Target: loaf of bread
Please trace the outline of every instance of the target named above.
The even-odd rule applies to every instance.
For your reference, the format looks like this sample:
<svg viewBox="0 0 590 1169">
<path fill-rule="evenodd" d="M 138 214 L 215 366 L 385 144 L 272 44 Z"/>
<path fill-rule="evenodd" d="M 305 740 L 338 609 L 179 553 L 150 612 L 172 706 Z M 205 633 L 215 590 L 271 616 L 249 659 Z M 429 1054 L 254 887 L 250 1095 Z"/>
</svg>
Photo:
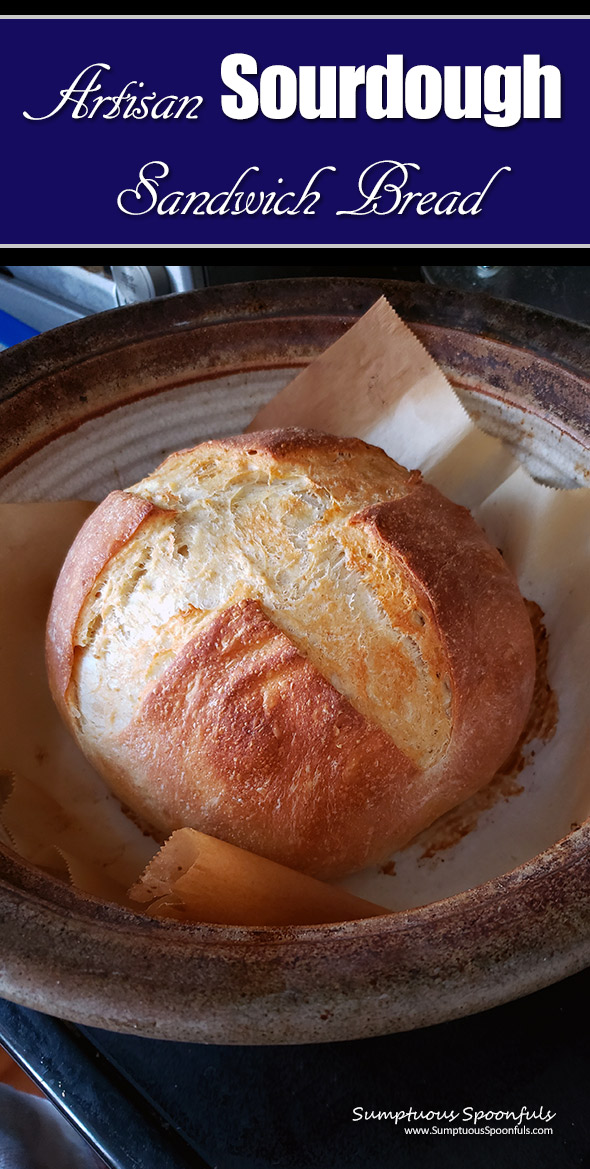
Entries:
<svg viewBox="0 0 590 1169">
<path fill-rule="evenodd" d="M 515 579 L 469 513 L 376 448 L 357 441 L 292 428 L 208 442 L 173 455 L 138 485 L 110 494 L 85 523 L 67 557 L 55 591 L 47 631 L 47 669 L 56 703 L 83 750 L 124 804 L 159 835 L 189 826 L 315 876 L 335 877 L 379 861 L 487 782 L 510 752 L 523 726 L 532 694 L 535 666 L 532 630 Z"/>
</svg>

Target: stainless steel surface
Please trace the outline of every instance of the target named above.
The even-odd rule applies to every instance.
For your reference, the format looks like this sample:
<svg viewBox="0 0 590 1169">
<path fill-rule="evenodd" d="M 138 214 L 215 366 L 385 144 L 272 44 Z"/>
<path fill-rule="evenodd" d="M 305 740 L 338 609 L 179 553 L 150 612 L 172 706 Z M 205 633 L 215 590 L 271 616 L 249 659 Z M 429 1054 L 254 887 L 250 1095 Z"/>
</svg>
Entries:
<svg viewBox="0 0 590 1169">
<path fill-rule="evenodd" d="M 78 266 L 16 266 L 7 265 L 4 269 L 12 275 L 0 275 L 0 308 L 40 332 L 47 330 L 91 314 L 115 307 L 116 303 L 115 288 L 113 281 L 107 277 Z"/>
</svg>

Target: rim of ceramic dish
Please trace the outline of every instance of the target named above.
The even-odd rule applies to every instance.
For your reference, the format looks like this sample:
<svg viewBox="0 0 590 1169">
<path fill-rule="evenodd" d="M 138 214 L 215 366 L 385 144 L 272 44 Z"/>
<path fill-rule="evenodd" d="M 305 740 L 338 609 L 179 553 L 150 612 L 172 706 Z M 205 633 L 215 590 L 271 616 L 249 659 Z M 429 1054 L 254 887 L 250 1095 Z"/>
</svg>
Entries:
<svg viewBox="0 0 590 1169">
<path fill-rule="evenodd" d="M 154 1037 L 213 1043 L 296 1043 L 358 1038 L 427 1025 L 492 1007 L 576 972 L 590 962 L 590 827 L 586 824 L 516 870 L 468 891 L 419 908 L 352 923 L 278 929 L 179 924 L 152 920 L 80 893 L 0 849 L 0 993 L 16 1002 L 81 1023 Z M 0 357 L 4 401 L 0 403 L 0 475 L 56 436 L 122 403 L 189 382 L 246 369 L 304 365 L 346 330 L 383 291 L 459 387 L 508 402 L 567 433 L 584 448 L 590 448 L 590 330 L 540 312 L 480 296 L 391 281 L 311 278 L 297 281 L 266 281 L 184 294 L 87 318 L 23 343 Z"/>
</svg>

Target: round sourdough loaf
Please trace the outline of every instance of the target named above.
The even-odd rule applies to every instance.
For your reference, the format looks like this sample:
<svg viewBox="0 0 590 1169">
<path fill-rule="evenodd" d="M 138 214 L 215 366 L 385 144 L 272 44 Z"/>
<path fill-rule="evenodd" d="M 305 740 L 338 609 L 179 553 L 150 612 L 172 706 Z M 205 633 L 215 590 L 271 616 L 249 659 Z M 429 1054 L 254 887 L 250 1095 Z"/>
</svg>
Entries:
<svg viewBox="0 0 590 1169">
<path fill-rule="evenodd" d="M 376 448 L 358 441 L 291 428 L 208 442 L 173 455 L 138 485 L 109 495 L 84 525 L 66 559 L 54 595 L 47 632 L 48 673 L 55 700 L 81 747 L 121 800 L 159 834 L 189 825 L 311 874 L 334 877 L 378 861 L 488 781 L 513 747 L 525 721 L 533 689 L 535 658 L 530 623 L 514 577 L 468 513 Z"/>
</svg>

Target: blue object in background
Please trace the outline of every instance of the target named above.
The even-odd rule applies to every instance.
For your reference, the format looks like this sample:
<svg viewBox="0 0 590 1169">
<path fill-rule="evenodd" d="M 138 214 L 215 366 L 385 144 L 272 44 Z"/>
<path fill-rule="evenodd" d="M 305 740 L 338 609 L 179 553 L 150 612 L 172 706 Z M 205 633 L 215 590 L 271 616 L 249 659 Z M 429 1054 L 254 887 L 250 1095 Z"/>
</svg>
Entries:
<svg viewBox="0 0 590 1169">
<path fill-rule="evenodd" d="M 18 320 L 0 309 L 0 350 L 5 349 L 15 344 L 38 334 L 38 330 L 34 329 Z"/>
</svg>

